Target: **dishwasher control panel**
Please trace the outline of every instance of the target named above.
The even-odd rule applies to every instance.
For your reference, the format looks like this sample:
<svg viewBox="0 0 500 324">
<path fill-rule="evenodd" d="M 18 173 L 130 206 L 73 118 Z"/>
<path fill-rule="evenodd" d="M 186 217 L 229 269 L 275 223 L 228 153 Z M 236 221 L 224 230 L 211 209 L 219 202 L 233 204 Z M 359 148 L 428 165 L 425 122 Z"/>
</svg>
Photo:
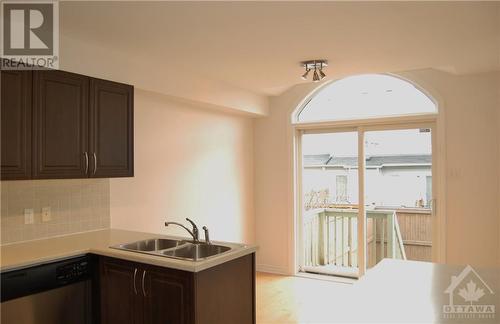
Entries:
<svg viewBox="0 0 500 324">
<path fill-rule="evenodd" d="M 80 261 L 62 265 L 56 268 L 56 278 L 58 282 L 66 283 L 70 282 L 79 281 L 80 279 L 88 277 L 89 273 L 89 264 L 88 260 L 80 260 Z"/>
<path fill-rule="evenodd" d="M 61 287 L 82 281 L 91 279 L 91 270 L 92 258 L 87 255 L 76 257 L 49 263 L 11 271 L 2 272 L 0 277 L 1 281 L 1 289 L 0 298 L 2 302 L 21 297 Z"/>
</svg>

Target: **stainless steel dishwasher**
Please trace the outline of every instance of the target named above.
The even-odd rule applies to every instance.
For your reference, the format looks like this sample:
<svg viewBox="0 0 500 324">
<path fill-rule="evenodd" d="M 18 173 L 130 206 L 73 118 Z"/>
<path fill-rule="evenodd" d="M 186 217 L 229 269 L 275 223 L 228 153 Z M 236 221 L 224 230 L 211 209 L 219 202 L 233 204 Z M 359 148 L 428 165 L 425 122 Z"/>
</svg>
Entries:
<svg viewBox="0 0 500 324">
<path fill-rule="evenodd" d="M 89 257 L 84 256 L 42 265 L 1 273 L 1 324 L 91 324 L 91 269 Z"/>
</svg>

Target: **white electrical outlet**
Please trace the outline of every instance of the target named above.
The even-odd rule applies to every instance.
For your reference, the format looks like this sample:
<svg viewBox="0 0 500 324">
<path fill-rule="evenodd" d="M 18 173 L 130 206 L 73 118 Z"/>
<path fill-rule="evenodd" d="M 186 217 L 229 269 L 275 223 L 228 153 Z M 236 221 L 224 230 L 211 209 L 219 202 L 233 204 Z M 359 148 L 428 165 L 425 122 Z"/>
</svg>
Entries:
<svg viewBox="0 0 500 324">
<path fill-rule="evenodd" d="M 34 224 L 34 210 L 31 208 L 27 208 L 25 209 L 24 210 L 24 220 L 25 224 Z"/>
<path fill-rule="evenodd" d="M 51 207 L 43 207 L 42 210 L 42 222 L 48 222 L 52 220 L 51 215 Z"/>
</svg>

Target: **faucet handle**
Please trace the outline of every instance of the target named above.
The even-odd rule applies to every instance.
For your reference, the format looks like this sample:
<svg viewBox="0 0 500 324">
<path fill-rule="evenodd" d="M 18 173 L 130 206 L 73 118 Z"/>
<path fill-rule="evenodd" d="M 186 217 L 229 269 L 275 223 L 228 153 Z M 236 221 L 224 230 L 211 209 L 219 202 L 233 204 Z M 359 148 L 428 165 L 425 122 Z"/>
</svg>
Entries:
<svg viewBox="0 0 500 324">
<path fill-rule="evenodd" d="M 204 231 L 205 239 L 206 244 L 211 244 L 211 242 L 209 236 L 209 231 L 207 227 L 205 226 L 202 227 Z"/>
<path fill-rule="evenodd" d="M 193 232 L 195 239 L 195 241 L 197 241 L 199 237 L 199 233 L 197 225 L 190 219 L 188 218 L 186 218 L 186 222 L 187 221 L 191 224 L 193 228 Z"/>
</svg>

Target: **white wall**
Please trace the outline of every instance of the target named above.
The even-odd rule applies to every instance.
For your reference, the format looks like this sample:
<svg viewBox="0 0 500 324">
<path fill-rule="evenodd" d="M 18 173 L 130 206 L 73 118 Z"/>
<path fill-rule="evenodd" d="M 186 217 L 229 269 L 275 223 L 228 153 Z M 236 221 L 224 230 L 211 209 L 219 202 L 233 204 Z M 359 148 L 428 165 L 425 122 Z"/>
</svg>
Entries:
<svg viewBox="0 0 500 324">
<path fill-rule="evenodd" d="M 497 108 L 497 93 L 499 84 L 499 73 L 489 73 L 465 76 L 457 76 L 432 70 L 420 70 L 400 74 L 404 77 L 413 80 L 430 91 L 441 100 L 444 105 L 440 109 L 444 112 L 445 134 L 444 138 L 446 165 L 445 173 L 447 218 L 446 229 L 446 254 L 448 263 L 482 265 L 495 265 L 499 263 L 500 235 L 498 188 L 499 168 Z M 255 120 L 255 183 L 256 237 L 260 250 L 257 256 L 258 266 L 263 270 L 292 273 L 293 269 L 293 241 L 290 234 L 293 229 L 293 178 L 292 129 L 290 123 L 290 114 L 297 106 L 316 86 L 312 84 L 295 86 L 280 96 L 272 98 L 270 102 L 270 116 Z"/>
<path fill-rule="evenodd" d="M 200 109 L 158 94 L 136 89 L 135 94 L 135 174 L 134 178 L 110 179 L 111 227 L 117 228 L 158 233 L 188 235 L 185 231 L 174 227 L 164 228 L 164 220 L 184 222 L 187 216 L 197 222 L 199 226 L 207 225 L 211 232 L 212 239 L 254 243 L 253 178 L 253 119 L 227 114 L 208 109 Z"/>
</svg>

